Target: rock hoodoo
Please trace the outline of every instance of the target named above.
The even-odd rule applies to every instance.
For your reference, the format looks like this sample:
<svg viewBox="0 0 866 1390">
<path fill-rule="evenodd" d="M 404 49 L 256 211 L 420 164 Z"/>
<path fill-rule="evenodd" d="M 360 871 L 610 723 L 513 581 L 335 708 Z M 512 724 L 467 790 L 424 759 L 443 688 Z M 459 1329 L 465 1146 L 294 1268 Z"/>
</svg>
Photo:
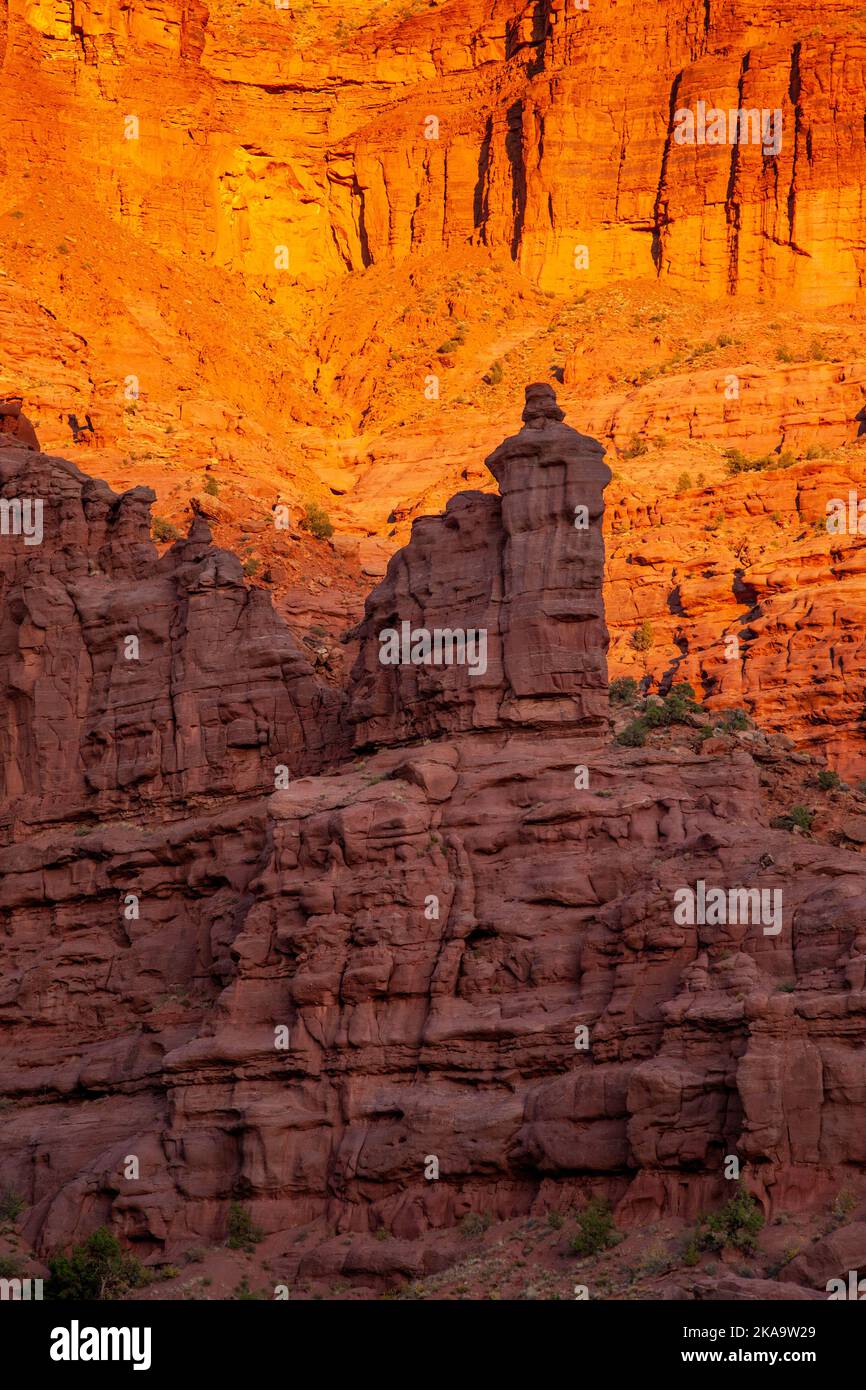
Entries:
<svg viewBox="0 0 866 1390">
<path fill-rule="evenodd" d="M 602 536 L 603 490 L 611 478 L 600 443 L 565 426 L 552 389 L 544 384 L 527 387 L 523 430 L 500 446 L 485 462 L 499 484 L 500 497 L 470 492 L 454 496 L 441 517 L 425 517 L 414 524 L 410 544 L 394 556 L 383 581 L 371 594 L 359 632 L 362 646 L 350 688 L 349 714 L 359 744 L 382 744 L 441 733 L 488 728 L 571 726 L 588 734 L 605 728 L 607 718 L 606 630 L 603 607 L 604 542 Z M 380 636 L 406 622 L 413 631 L 482 629 L 486 634 L 486 672 L 476 674 L 465 663 L 437 669 L 424 662 L 382 666 Z"/>
</svg>

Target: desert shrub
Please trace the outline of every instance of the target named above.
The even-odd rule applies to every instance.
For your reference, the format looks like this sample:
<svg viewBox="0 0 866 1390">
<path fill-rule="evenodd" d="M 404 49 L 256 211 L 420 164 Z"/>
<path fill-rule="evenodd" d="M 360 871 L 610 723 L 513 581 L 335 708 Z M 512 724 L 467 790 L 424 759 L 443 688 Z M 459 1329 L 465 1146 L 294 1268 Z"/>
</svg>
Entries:
<svg viewBox="0 0 866 1390">
<path fill-rule="evenodd" d="M 750 726 L 750 721 L 745 712 L 739 708 L 734 708 L 730 710 L 725 711 L 720 720 L 720 725 L 725 733 L 730 733 L 747 730 Z"/>
<path fill-rule="evenodd" d="M 215 497 L 219 495 L 219 486 L 217 481 L 214 477 L 209 477 L 204 481 L 203 490 L 207 495 Z"/>
<path fill-rule="evenodd" d="M 559 1230 L 563 1227 L 565 1219 L 561 1213 L 555 1210 L 548 1213 L 547 1219 L 547 1223 L 550 1228 L 554 1230 Z"/>
<path fill-rule="evenodd" d="M 726 461 L 726 470 L 731 476 L 745 471 L 752 471 L 752 467 L 748 458 L 738 448 L 729 448 L 724 451 L 724 457 Z"/>
<path fill-rule="evenodd" d="M 750 459 L 738 449 L 730 448 L 724 451 L 724 455 L 726 462 L 726 470 L 731 477 L 738 474 L 777 468 L 789 468 L 797 461 L 795 455 L 788 451 L 784 451 L 778 454 L 769 454 L 756 458 Z"/>
<path fill-rule="evenodd" d="M 692 489 L 692 480 L 688 473 L 684 472 L 680 474 L 676 484 L 676 494 L 680 495 Z"/>
<path fill-rule="evenodd" d="M 250 1212 L 239 1202 L 234 1201 L 230 1204 L 228 1216 L 227 1229 L 228 1234 L 226 1243 L 228 1248 L 251 1252 L 263 1237 L 263 1231 L 254 1224 Z"/>
<path fill-rule="evenodd" d="M 683 682 L 672 687 L 668 694 L 660 701 L 648 703 L 642 717 L 649 727 L 665 727 L 675 723 L 688 723 L 693 715 L 701 712 L 701 707 L 695 700 L 695 691 L 690 684 Z"/>
<path fill-rule="evenodd" d="M 149 1275 L 136 1257 L 123 1251 L 117 1238 L 106 1227 L 100 1227 L 89 1236 L 85 1242 L 73 1246 L 69 1254 L 57 1253 L 48 1260 L 49 1276 L 46 1287 L 46 1298 L 58 1300 L 91 1301 L 123 1299 L 132 1290 L 149 1282 Z"/>
<path fill-rule="evenodd" d="M 177 540 L 180 536 L 179 530 L 169 521 L 159 516 L 154 516 L 152 520 L 151 529 L 151 535 L 153 540 L 160 543 Z"/>
<path fill-rule="evenodd" d="M 753 1251 L 759 1234 L 764 1224 L 764 1216 L 759 1204 L 738 1184 L 736 1195 L 717 1211 L 709 1214 L 703 1218 L 698 1238 L 701 1248 L 719 1251 L 731 1246 L 745 1254 Z"/>
<path fill-rule="evenodd" d="M 791 828 L 796 827 L 807 831 L 811 830 L 814 819 L 815 813 L 804 806 L 800 805 L 795 805 L 791 810 L 787 818 L 790 822 Z"/>
<path fill-rule="evenodd" d="M 0 1221 L 6 1222 L 15 1221 L 25 1208 L 25 1201 L 8 1186 L 0 1192 Z"/>
<path fill-rule="evenodd" d="M 836 1223 L 841 1223 L 846 1220 L 857 1205 L 857 1200 L 853 1193 L 846 1189 L 840 1192 L 836 1197 L 831 1207 L 831 1218 Z"/>
<path fill-rule="evenodd" d="M 670 1255 L 662 1244 L 656 1244 L 650 1248 L 640 1261 L 636 1271 L 639 1277 L 649 1277 L 668 1272 L 674 1263 Z"/>
<path fill-rule="evenodd" d="M 612 703 L 631 703 L 636 697 L 638 689 L 638 683 L 633 677 L 621 676 L 610 682 L 609 689 L 609 698 Z"/>
<path fill-rule="evenodd" d="M 241 1301 L 261 1301 L 268 1297 L 264 1292 L 252 1290 L 249 1285 L 249 1279 L 247 1275 L 244 1275 L 232 1293 L 232 1298 Z"/>
<path fill-rule="evenodd" d="M 637 650 L 643 652 L 650 650 L 654 643 L 654 633 L 651 625 L 648 620 L 644 620 L 638 628 L 633 632 L 631 640 L 633 647 Z"/>
<path fill-rule="evenodd" d="M 632 721 L 619 732 L 616 737 L 616 742 L 623 746 L 632 747 L 643 747 L 647 740 L 648 726 L 641 717 Z"/>
<path fill-rule="evenodd" d="M 839 787 L 841 780 L 838 773 L 830 769 L 820 769 L 817 776 L 818 785 L 824 790 L 831 790 Z"/>
<path fill-rule="evenodd" d="M 620 451 L 620 456 L 625 459 L 633 459 L 646 454 L 649 446 L 638 434 L 633 434 L 630 442 L 624 449 Z"/>
<path fill-rule="evenodd" d="M 243 562 L 242 568 L 245 576 L 250 577 L 254 576 L 259 570 L 261 566 L 261 562 L 256 557 L 248 557 Z"/>
<path fill-rule="evenodd" d="M 578 1230 L 568 1243 L 573 1254 L 581 1256 L 594 1255 L 617 1244 L 620 1238 L 616 1230 L 609 1203 L 594 1197 L 577 1217 Z"/>
<path fill-rule="evenodd" d="M 479 1213 L 469 1212 L 461 1218 L 458 1229 L 462 1235 L 468 1239 L 481 1237 L 491 1224 L 490 1217 Z"/>
<path fill-rule="evenodd" d="M 503 381 L 503 369 L 501 361 L 497 360 L 492 365 L 488 372 L 483 379 L 486 384 L 490 386 L 497 386 Z"/>
<path fill-rule="evenodd" d="M 647 728 L 655 728 L 664 727 L 670 722 L 667 717 L 664 702 L 658 699 L 648 700 L 641 718 Z"/>
<path fill-rule="evenodd" d="M 306 530 L 319 539 L 327 539 L 333 534 L 334 528 L 326 511 L 319 503 L 309 502 L 306 506 L 304 515 L 299 524 L 301 528 Z"/>
</svg>

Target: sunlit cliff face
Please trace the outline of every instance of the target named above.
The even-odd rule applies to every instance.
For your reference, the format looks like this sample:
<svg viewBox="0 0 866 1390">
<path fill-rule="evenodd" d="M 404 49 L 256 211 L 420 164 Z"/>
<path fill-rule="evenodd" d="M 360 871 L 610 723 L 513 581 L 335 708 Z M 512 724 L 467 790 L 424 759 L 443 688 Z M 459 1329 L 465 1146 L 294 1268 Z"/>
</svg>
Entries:
<svg viewBox="0 0 866 1390">
<path fill-rule="evenodd" d="M 253 582 L 267 582 L 301 627 L 312 621 L 311 580 L 338 595 L 318 618 L 332 636 L 357 612 L 363 591 L 417 514 L 439 510 L 455 488 L 492 486 L 478 460 L 502 437 L 501 420 L 528 380 L 553 380 L 570 418 L 605 442 L 616 474 L 608 502 L 611 667 L 659 677 L 684 662 L 692 679 L 788 728 L 787 691 L 820 678 L 839 690 L 830 753 L 844 760 L 859 737 L 859 715 L 821 635 L 838 610 L 838 582 L 857 588 L 856 566 L 830 567 L 824 508 L 861 478 L 863 233 L 865 19 L 847 0 L 707 6 L 700 0 L 526 4 L 481 0 L 288 7 L 258 3 L 90 5 L 5 1 L 0 12 L 3 94 L 0 105 L 0 389 L 22 393 L 45 449 L 74 454 L 117 487 L 148 482 L 166 525 L 187 528 L 193 496 L 208 508 L 217 539 L 241 550 Z M 764 597 L 776 607 L 750 638 L 762 661 L 723 664 L 722 635 Z M 270 509 L 284 501 L 298 520 L 311 498 L 328 511 L 337 531 L 333 544 L 298 529 L 274 536 Z M 779 450 L 794 462 L 783 480 L 767 467 L 730 476 L 729 448 L 752 462 Z M 808 616 L 808 652 L 786 642 L 784 604 Z M 95 432 L 73 446 L 68 414 L 91 415 Z M 636 652 L 632 632 L 642 620 L 655 626 L 653 647 Z"/>
</svg>

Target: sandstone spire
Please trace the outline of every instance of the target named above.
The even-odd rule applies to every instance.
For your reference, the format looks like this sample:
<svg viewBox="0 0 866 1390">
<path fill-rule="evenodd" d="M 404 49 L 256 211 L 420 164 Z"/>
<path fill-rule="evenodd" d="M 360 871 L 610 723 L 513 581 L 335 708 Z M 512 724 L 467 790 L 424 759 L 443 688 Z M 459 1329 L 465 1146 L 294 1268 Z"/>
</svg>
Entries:
<svg viewBox="0 0 866 1390">
<path fill-rule="evenodd" d="M 500 487 L 500 498 L 468 491 L 451 499 L 443 516 L 418 519 L 408 546 L 393 557 L 385 578 L 369 597 L 360 629 L 361 649 L 350 689 L 349 717 L 357 726 L 357 743 L 383 743 L 468 729 L 525 726 L 571 725 L 589 733 L 607 727 L 606 630 L 603 607 L 603 490 L 611 476 L 600 443 L 568 427 L 549 384 L 527 386 L 522 430 L 504 442 L 486 461 Z M 424 633 L 486 633 L 486 669 L 425 659 Z M 406 635 L 393 662 L 381 659 L 390 634 Z"/>
</svg>

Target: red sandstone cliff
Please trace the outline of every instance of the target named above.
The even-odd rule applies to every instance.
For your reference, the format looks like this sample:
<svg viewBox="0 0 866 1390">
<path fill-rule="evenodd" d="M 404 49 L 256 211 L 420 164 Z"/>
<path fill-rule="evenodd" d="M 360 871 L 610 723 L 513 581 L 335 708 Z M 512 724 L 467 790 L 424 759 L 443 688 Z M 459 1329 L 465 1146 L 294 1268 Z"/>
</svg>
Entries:
<svg viewBox="0 0 866 1390">
<path fill-rule="evenodd" d="M 725 1156 L 738 1156 L 746 1185 L 769 1215 L 818 1211 L 840 1187 L 861 1198 L 866 875 L 853 793 L 837 793 L 810 837 L 778 824 L 811 769 L 757 730 L 707 737 L 700 710 L 634 749 L 616 742 L 599 698 L 604 691 L 601 498 L 607 471 L 592 441 L 561 424 L 551 392 L 532 388 L 523 429 L 490 459 L 502 497 L 458 497 L 443 517 L 422 522 L 370 599 L 345 704 L 306 665 L 279 620 L 198 525 L 158 563 L 147 540 L 147 493 L 116 496 L 60 458 L 0 450 L 4 495 L 46 497 L 44 544 L 4 536 L 3 730 L 9 818 L 0 867 L 4 941 L 0 1025 L 8 1042 L 0 1184 L 23 1197 L 22 1231 L 41 1255 L 106 1223 L 156 1261 L 223 1241 L 229 1202 L 243 1200 L 264 1232 L 270 1278 L 294 1284 L 343 1274 L 369 1281 L 428 1275 L 456 1259 L 454 1224 L 469 1213 L 505 1222 L 606 1195 L 625 1230 L 655 1219 L 690 1220 L 726 1196 Z M 494 653 L 485 696 L 470 699 L 468 674 L 397 672 L 379 663 L 379 624 L 405 615 L 417 625 L 491 623 Z M 671 909 L 678 889 L 697 883 L 782 891 L 782 929 L 767 935 L 760 923 L 678 924 Z M 490 562 L 467 571 L 462 527 L 471 520 Z M 125 635 L 141 636 L 139 661 L 120 664 Z M 361 758 L 345 752 L 352 725 L 370 747 Z M 271 791 L 275 763 L 289 766 L 289 786 Z M 587 501 L 590 530 L 574 526 L 575 505 Z M 817 1275 L 791 1268 L 809 1289 Z"/>
</svg>

